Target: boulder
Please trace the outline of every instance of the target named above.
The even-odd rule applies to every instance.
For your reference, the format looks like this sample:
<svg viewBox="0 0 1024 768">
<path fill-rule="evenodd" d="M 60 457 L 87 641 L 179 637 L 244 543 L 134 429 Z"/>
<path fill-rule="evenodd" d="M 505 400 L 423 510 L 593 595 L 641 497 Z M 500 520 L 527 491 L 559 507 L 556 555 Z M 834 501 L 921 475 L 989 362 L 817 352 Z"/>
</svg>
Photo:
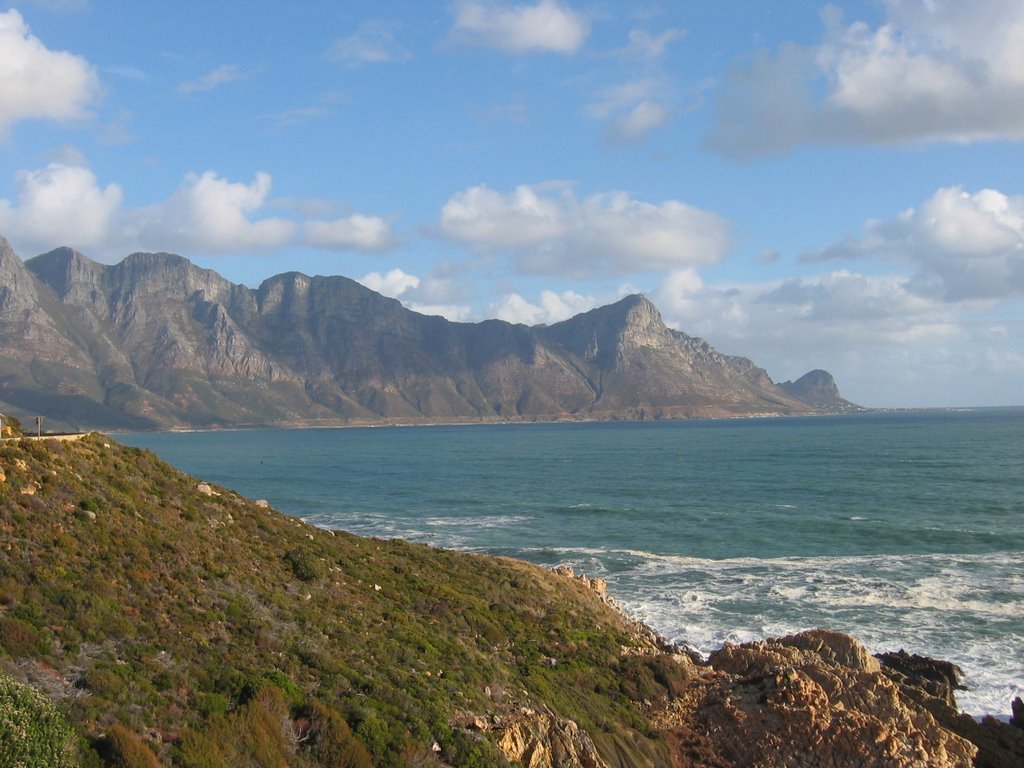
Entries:
<svg viewBox="0 0 1024 768">
<path fill-rule="evenodd" d="M 687 690 L 654 719 L 656 726 L 669 732 L 671 742 L 701 753 L 703 764 L 761 767 L 776 766 L 841 766 L 855 768 L 972 768 L 976 751 L 974 744 L 941 726 L 925 708 L 903 693 L 898 684 L 881 672 L 881 664 L 856 640 L 840 633 L 816 630 L 788 637 L 741 645 L 727 645 L 708 658 L 709 672 L 692 681 Z"/>
<path fill-rule="evenodd" d="M 573 721 L 559 717 L 549 711 L 538 711 L 524 709 L 509 723 L 505 726 L 498 739 L 497 745 L 509 762 L 529 768 L 608 768 L 608 764 L 599 755 L 590 736 Z"/>
</svg>

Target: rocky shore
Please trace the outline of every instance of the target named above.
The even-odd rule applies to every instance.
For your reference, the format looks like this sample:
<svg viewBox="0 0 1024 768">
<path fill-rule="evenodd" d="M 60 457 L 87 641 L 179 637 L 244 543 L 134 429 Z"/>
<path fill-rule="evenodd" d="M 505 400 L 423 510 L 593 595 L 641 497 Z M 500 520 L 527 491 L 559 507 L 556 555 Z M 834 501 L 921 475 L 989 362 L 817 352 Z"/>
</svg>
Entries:
<svg viewBox="0 0 1024 768">
<path fill-rule="evenodd" d="M 1024 701 L 1013 701 L 1013 716 L 1007 724 L 991 716 L 979 720 L 958 711 L 955 694 L 961 688 L 961 671 L 955 664 L 901 651 L 873 656 L 858 640 L 824 628 L 742 645 L 727 644 L 704 661 L 699 655 L 670 647 L 647 626 L 635 622 L 635 646 L 622 651 L 637 654 L 672 653 L 673 662 L 685 672 L 667 704 L 642 703 L 653 728 L 667 736 L 676 766 L 734 767 L 813 766 L 911 768 L 1008 768 L 1024 766 Z M 609 766 L 567 724 L 560 727 L 547 712 L 538 714 L 533 731 L 527 734 L 520 718 L 502 736 L 510 759 L 531 758 L 522 764 L 537 768 L 572 766 Z M 555 572 L 581 581 L 612 606 L 603 580 L 587 578 L 563 567 Z"/>
</svg>

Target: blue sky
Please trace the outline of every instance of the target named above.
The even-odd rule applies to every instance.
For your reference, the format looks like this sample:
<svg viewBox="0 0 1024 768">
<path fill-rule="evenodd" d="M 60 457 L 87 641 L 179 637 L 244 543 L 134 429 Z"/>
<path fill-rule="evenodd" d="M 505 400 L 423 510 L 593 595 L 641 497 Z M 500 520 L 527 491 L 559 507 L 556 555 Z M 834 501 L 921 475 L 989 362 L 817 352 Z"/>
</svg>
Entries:
<svg viewBox="0 0 1024 768">
<path fill-rule="evenodd" d="M 779 382 L 819 367 L 832 371 L 847 398 L 878 407 L 1024 404 L 1024 151 L 1024 4 L 1017 0 L 879 0 L 868 2 L 611 3 L 606 0 L 455 0 L 451 2 L 103 2 L 99 0 L 40 0 L 0 4 L 0 231 L 24 259 L 65 244 L 110 264 L 137 250 L 175 252 L 250 287 L 283 271 L 347 275 L 420 311 L 469 322 L 494 317 L 531 324 L 556 321 L 638 290 L 654 300 L 671 326 L 704 338 L 722 352 L 750 357 Z"/>
</svg>

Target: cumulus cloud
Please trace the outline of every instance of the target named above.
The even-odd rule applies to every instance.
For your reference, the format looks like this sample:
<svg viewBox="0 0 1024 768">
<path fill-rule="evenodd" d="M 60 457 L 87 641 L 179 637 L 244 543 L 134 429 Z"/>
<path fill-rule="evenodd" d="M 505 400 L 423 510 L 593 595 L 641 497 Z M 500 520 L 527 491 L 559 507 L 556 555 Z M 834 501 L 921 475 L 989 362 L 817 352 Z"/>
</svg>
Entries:
<svg viewBox="0 0 1024 768">
<path fill-rule="evenodd" d="M 545 241 L 556 239 L 564 233 L 566 228 L 564 201 L 543 196 L 543 189 L 522 184 L 512 192 L 504 194 L 484 186 L 472 187 L 455 195 L 444 204 L 441 215 L 441 230 L 449 237 L 482 249 L 522 248 L 537 245 Z"/>
<path fill-rule="evenodd" d="M 0 15 L 0 134 L 6 133 L 14 122 L 26 119 L 51 119 L 60 121 L 84 118 L 89 115 L 88 107 L 100 96 L 100 82 L 95 70 L 85 59 L 67 52 L 50 51 L 38 38 L 31 35 L 28 26 L 17 10 L 12 9 Z"/>
<path fill-rule="evenodd" d="M 386 273 L 374 272 L 369 273 L 359 280 L 364 286 L 383 295 L 396 298 L 406 292 L 419 286 L 420 280 L 417 276 L 406 273 L 398 267 Z"/>
<path fill-rule="evenodd" d="M 732 245 L 731 226 L 719 215 L 673 200 L 655 204 L 638 201 L 623 192 L 595 195 L 580 201 L 566 185 L 522 185 L 509 193 L 502 193 L 483 186 L 473 187 L 455 195 L 441 209 L 441 232 L 479 251 L 501 251 L 509 253 L 521 272 L 555 274 L 583 277 L 595 274 L 622 274 L 716 263 Z"/>
<path fill-rule="evenodd" d="M 8 238 L 34 251 L 47 250 L 58 245 L 68 245 L 82 249 L 100 244 L 109 237 L 112 221 L 122 200 L 122 189 L 116 184 L 100 187 L 93 172 L 89 168 L 74 162 L 74 152 L 65 152 L 66 161 L 51 163 L 42 169 L 17 172 L 18 201 L 0 200 L 0 229 Z"/>
<path fill-rule="evenodd" d="M 289 240 L 295 228 L 294 222 L 279 218 L 253 219 L 249 216 L 264 206 L 271 188 L 271 175 L 259 171 L 251 183 L 230 182 L 209 170 L 202 174 L 188 173 L 177 191 L 166 202 L 133 212 L 126 217 L 125 224 L 129 237 L 147 249 L 213 252 L 222 252 L 279 247 Z"/>
<path fill-rule="evenodd" d="M 374 20 L 362 23 L 353 34 L 338 39 L 332 47 L 329 54 L 331 58 L 353 67 L 365 64 L 372 64 L 407 61 L 411 58 L 411 53 L 399 43 L 394 32 L 394 26 L 384 21 Z"/>
<path fill-rule="evenodd" d="M 585 296 L 572 291 L 557 292 L 549 290 L 543 290 L 537 303 L 533 304 L 517 293 L 508 294 L 491 307 L 491 314 L 498 319 L 513 323 L 532 325 L 556 323 L 593 308 L 598 304 L 593 296 Z"/>
<path fill-rule="evenodd" d="M 950 301 L 972 300 L 996 300 L 1024 293 L 1024 196 L 1011 196 L 987 188 L 971 194 L 955 186 L 939 189 L 919 207 L 909 209 L 888 220 L 872 220 L 866 223 L 863 233 L 804 256 L 805 261 L 843 260 L 870 257 L 909 262 L 917 268 L 911 287 L 920 294 Z"/>
<path fill-rule="evenodd" d="M 583 15 L 554 0 L 541 0 L 534 4 L 502 4 L 477 0 L 462 0 L 456 4 L 452 39 L 458 42 L 493 47 L 509 53 L 551 52 L 571 55 L 581 47 L 589 32 L 589 23 Z"/>
<path fill-rule="evenodd" d="M 383 218 L 358 214 L 353 214 L 348 216 L 328 221 L 324 220 L 310 221 L 305 224 L 305 238 L 308 243 L 317 247 L 339 250 L 383 251 L 394 247 L 395 239 L 388 223 Z"/>
<path fill-rule="evenodd" d="M 244 79 L 245 75 L 236 64 L 225 64 L 194 80 L 181 83 L 177 89 L 179 93 L 188 94 L 211 91 L 224 84 Z"/>
<path fill-rule="evenodd" d="M 846 22 L 838 10 L 830 6 L 822 14 L 826 35 L 816 47 L 786 44 L 773 53 L 761 52 L 734 68 L 719 98 L 717 119 L 706 144 L 723 154 L 741 159 L 761 154 L 785 151 L 803 143 L 898 143 L 920 141 L 970 141 L 999 138 L 1024 139 L 1024 6 L 1016 0 L 980 0 L 970 4 L 885 0 L 886 20 L 875 29 L 862 21 Z"/>
<path fill-rule="evenodd" d="M 463 295 L 463 291 L 445 274 L 444 265 L 442 267 L 424 279 L 395 268 L 385 273 L 371 272 L 359 280 L 363 285 L 388 297 L 399 299 L 407 308 L 420 314 L 441 316 L 455 322 L 465 321 L 472 316 L 472 307 L 458 303 L 458 299 Z"/>
<path fill-rule="evenodd" d="M 102 187 L 78 149 L 64 145 L 53 152 L 51 162 L 43 168 L 19 171 L 14 177 L 18 192 L 15 200 L 0 199 L 0 231 L 22 252 L 36 252 L 67 244 L 99 257 L 122 256 L 134 249 L 208 254 L 273 250 L 295 242 L 333 250 L 383 251 L 397 244 L 388 223 L 383 218 L 356 213 L 333 219 L 323 217 L 336 206 L 331 201 L 269 201 L 272 180 L 270 174 L 258 171 L 250 183 L 232 181 L 211 171 L 186 174 L 178 188 L 163 202 L 142 208 L 122 210 L 123 188 L 115 182 Z M 447 277 L 432 277 L 425 282 L 432 296 L 449 296 L 442 288 Z M 272 207 L 290 212 L 292 218 L 268 216 L 263 212 Z"/>
</svg>

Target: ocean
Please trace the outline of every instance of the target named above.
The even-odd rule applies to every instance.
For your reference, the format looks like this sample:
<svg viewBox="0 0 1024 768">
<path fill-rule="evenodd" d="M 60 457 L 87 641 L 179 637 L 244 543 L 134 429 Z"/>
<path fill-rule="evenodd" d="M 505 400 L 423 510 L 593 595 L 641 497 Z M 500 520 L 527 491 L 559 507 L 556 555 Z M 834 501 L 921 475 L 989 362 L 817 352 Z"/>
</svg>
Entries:
<svg viewBox="0 0 1024 768">
<path fill-rule="evenodd" d="M 442 547 L 516 557 L 547 566 L 563 564 L 604 579 L 625 610 L 669 639 L 706 653 L 721 646 L 823 626 L 849 633 L 877 652 L 901 649 L 955 662 L 964 669 L 966 690 L 957 695 L 963 711 L 1007 717 L 1013 696 L 1024 696 L 1024 408 L 852 414 L 801 418 L 281 430 L 125 434 L 119 440 L 152 450 L 179 468 L 324 527 L 345 529 L 365 536 L 396 537 Z"/>
</svg>

